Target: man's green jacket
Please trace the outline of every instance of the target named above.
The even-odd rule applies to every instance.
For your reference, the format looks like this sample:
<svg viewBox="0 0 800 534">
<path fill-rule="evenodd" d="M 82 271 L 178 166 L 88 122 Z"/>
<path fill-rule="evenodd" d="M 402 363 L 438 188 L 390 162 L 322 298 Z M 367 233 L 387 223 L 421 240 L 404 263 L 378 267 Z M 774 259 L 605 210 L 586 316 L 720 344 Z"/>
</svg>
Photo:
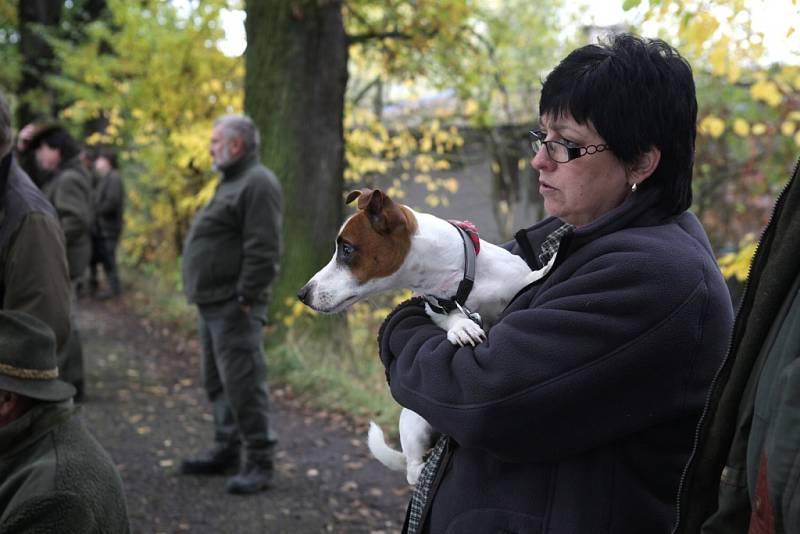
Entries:
<svg viewBox="0 0 800 534">
<path fill-rule="evenodd" d="M 61 403 L 41 403 L 20 418 L 0 429 L 0 531 L 4 534 L 30 533 L 111 534 L 124 534 L 130 531 L 127 510 L 121 479 L 110 457 L 86 429 L 71 400 Z"/>
<path fill-rule="evenodd" d="M 282 216 L 282 192 L 276 176 L 259 162 L 257 154 L 252 152 L 225 169 L 212 200 L 197 214 L 184 246 L 182 267 L 184 290 L 190 303 L 204 304 L 235 298 L 247 303 L 268 301 L 270 285 L 278 273 Z"/>
</svg>

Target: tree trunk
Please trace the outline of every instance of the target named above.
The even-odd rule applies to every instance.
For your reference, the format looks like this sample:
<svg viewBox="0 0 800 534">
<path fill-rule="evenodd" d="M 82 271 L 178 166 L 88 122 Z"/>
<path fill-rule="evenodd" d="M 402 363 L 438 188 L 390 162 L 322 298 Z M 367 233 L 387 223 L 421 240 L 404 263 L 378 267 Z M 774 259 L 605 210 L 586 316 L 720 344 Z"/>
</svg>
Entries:
<svg viewBox="0 0 800 534">
<path fill-rule="evenodd" d="M 45 80 L 47 75 L 58 71 L 53 50 L 31 25 L 40 24 L 44 26 L 57 26 L 60 22 L 64 0 L 19 0 L 18 13 L 20 40 L 19 44 L 22 67 L 22 76 L 17 94 L 21 97 L 21 104 L 18 108 L 17 123 L 20 127 L 43 117 L 52 118 L 56 116 L 58 110 L 57 95 L 47 87 Z"/>
<path fill-rule="evenodd" d="M 280 278 L 274 292 L 272 311 L 280 311 L 314 273 L 330 259 L 343 212 L 344 137 L 343 132 L 344 97 L 347 80 L 347 42 L 339 1 L 246 0 L 247 49 L 245 55 L 245 111 L 259 126 L 262 136 L 262 160 L 280 179 L 284 193 L 283 249 Z"/>
</svg>

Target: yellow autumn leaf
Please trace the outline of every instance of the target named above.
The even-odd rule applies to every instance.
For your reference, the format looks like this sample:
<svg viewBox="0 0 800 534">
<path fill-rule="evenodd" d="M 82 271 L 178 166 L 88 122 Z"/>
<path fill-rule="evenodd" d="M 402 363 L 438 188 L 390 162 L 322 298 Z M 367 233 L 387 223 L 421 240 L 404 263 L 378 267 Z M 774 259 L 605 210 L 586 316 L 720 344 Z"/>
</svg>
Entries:
<svg viewBox="0 0 800 534">
<path fill-rule="evenodd" d="M 733 129 L 734 133 L 740 137 L 744 137 L 750 134 L 750 127 L 747 121 L 741 118 L 734 119 Z"/>
<path fill-rule="evenodd" d="M 726 254 L 717 259 L 722 273 L 725 278 L 730 278 L 734 277 L 741 282 L 747 279 L 752 257 L 755 252 L 757 244 L 752 234 L 748 234 L 742 242 L 738 251 Z"/>
<path fill-rule="evenodd" d="M 796 128 L 796 124 L 791 121 L 784 121 L 781 125 L 781 134 L 787 137 L 791 136 L 795 132 Z"/>
<path fill-rule="evenodd" d="M 443 159 L 436 161 L 434 164 L 434 169 L 437 170 L 448 170 L 452 167 L 451 166 L 450 162 L 444 159 Z"/>
<path fill-rule="evenodd" d="M 720 137 L 725 132 L 725 122 L 719 117 L 712 115 L 708 115 L 701 120 L 699 126 L 700 133 L 703 135 L 708 135 L 716 139 Z"/>
<path fill-rule="evenodd" d="M 728 67 L 728 74 L 727 78 L 730 83 L 736 83 L 741 76 L 741 68 L 738 63 L 733 62 Z"/>
<path fill-rule="evenodd" d="M 479 102 L 474 99 L 468 99 L 465 104 L 464 109 L 464 114 L 469 116 L 475 114 L 479 109 Z"/>
<path fill-rule="evenodd" d="M 430 194 L 426 197 L 425 201 L 429 206 L 434 207 L 434 208 L 438 206 L 440 201 L 438 196 L 431 194 Z"/>
<path fill-rule="evenodd" d="M 757 101 L 762 101 L 766 103 L 771 107 L 775 107 L 780 104 L 783 98 L 777 86 L 774 82 L 767 80 L 762 80 L 755 83 L 750 89 L 751 97 Z"/>
<path fill-rule="evenodd" d="M 443 182 L 443 186 L 446 190 L 452 194 L 455 194 L 459 188 L 459 184 L 457 178 L 452 177 L 447 179 Z"/>
<path fill-rule="evenodd" d="M 701 50 L 703 46 L 711 37 L 716 31 L 719 26 L 719 21 L 708 12 L 701 12 L 694 15 L 686 28 L 686 33 L 687 39 L 697 50 Z"/>
<path fill-rule="evenodd" d="M 753 135 L 762 135 L 766 133 L 767 129 L 766 125 L 763 123 L 757 123 L 752 126 L 752 127 L 751 131 Z"/>
<path fill-rule="evenodd" d="M 800 131 L 799 131 L 795 134 L 794 141 L 796 146 L 800 147 Z"/>
<path fill-rule="evenodd" d="M 728 59 L 728 51 L 729 39 L 726 37 L 721 39 L 713 45 L 712 49 L 709 55 L 709 61 L 712 67 L 712 73 L 717 76 L 721 76 L 727 73 Z"/>
</svg>

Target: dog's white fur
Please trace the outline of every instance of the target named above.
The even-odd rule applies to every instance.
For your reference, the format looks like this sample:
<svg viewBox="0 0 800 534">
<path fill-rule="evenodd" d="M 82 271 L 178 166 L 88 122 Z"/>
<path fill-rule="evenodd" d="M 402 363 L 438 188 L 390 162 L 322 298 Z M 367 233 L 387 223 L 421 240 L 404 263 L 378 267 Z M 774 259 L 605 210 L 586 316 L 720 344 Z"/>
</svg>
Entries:
<svg viewBox="0 0 800 534">
<path fill-rule="evenodd" d="M 410 248 L 401 266 L 390 275 L 360 283 L 345 265 L 337 261 L 337 255 L 308 282 L 306 304 L 319 311 L 330 313 L 338 312 L 355 302 L 380 291 L 405 288 L 420 294 L 449 298 L 455 294 L 464 274 L 464 243 L 458 230 L 445 220 L 404 207 L 412 213 L 417 222 L 417 230 L 411 237 Z M 553 260 L 541 270 L 531 271 L 523 259 L 496 245 L 480 240 L 480 253 L 476 256 L 476 269 L 474 285 L 465 304 L 469 310 L 479 312 L 485 325 L 490 325 L 520 289 L 540 279 L 550 270 Z M 423 466 L 423 456 L 431 445 L 435 432 L 425 419 L 407 408 L 402 408 L 399 425 L 402 453 L 391 448 L 385 442 L 383 432 L 377 424 L 371 423 L 368 438 L 368 445 L 373 455 L 392 470 L 405 470 L 409 484 L 416 484 Z M 474 345 L 485 339 L 484 331 L 474 322 L 459 311 L 445 315 L 433 313 L 426 304 L 426 310 L 436 324 L 445 330 L 449 341 L 462 346 L 468 343 Z"/>
</svg>

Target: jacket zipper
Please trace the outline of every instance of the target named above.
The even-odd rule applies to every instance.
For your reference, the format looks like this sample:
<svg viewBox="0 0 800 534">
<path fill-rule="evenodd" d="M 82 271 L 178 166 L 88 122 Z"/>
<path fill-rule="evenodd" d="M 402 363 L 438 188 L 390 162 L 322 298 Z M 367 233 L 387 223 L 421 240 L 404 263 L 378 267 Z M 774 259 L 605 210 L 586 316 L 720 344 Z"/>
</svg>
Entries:
<svg viewBox="0 0 800 534">
<path fill-rule="evenodd" d="M 760 255 L 762 249 L 761 246 L 768 234 L 774 232 L 773 222 L 782 210 L 786 192 L 794 181 L 800 166 L 800 159 L 797 160 L 789 180 L 780 193 L 773 208 L 769 221 L 762 231 L 748 269 L 748 273 L 742 293 L 742 297 L 736 308 L 734 327 L 730 335 L 728 347 L 724 359 L 714 375 L 706 396 L 704 407 L 694 433 L 692 452 L 681 474 L 676 500 L 676 519 L 671 534 L 677 534 L 680 525 L 681 515 L 681 498 L 688 473 L 697 452 L 700 439 L 719 377 L 728 362 L 737 332 L 741 327 L 738 318 L 744 306 L 750 285 L 751 278 L 755 265 L 762 261 Z M 757 267 L 761 267 L 760 263 Z"/>
</svg>

